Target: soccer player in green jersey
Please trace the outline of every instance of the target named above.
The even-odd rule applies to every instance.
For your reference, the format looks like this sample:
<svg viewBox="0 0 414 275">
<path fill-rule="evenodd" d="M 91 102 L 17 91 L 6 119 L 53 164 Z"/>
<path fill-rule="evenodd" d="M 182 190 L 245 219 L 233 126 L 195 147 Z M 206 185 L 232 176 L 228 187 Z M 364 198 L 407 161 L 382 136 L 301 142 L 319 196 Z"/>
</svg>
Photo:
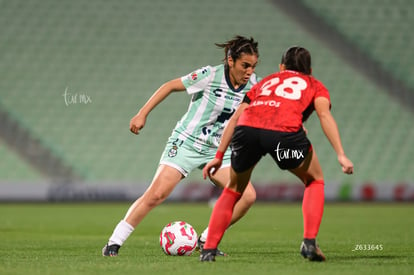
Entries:
<svg viewBox="0 0 414 275">
<path fill-rule="evenodd" d="M 168 81 L 161 86 L 130 121 L 130 131 L 137 135 L 145 125 L 148 114 L 172 92 L 185 91 L 192 96 L 188 110 L 174 128 L 161 157 L 159 166 L 151 183 L 144 194 L 131 205 L 125 216 L 117 225 L 102 251 L 103 256 L 117 256 L 119 249 L 134 230 L 148 213 L 167 198 L 179 182 L 193 170 L 197 168 L 203 168 L 206 163 L 215 158 L 216 153 L 222 133 L 229 119 L 243 99 L 245 94 L 257 81 L 254 71 L 258 61 L 258 44 L 254 39 L 241 36 L 237 36 L 230 40 L 217 46 L 224 49 L 225 55 L 224 64 L 204 67 L 182 77 Z M 249 183 L 242 197 L 235 206 L 231 224 L 235 223 L 245 214 L 256 199 L 256 193 L 251 183 Z M 228 183 L 230 174 L 230 157 L 231 153 L 229 148 L 223 155 L 223 164 L 211 179 L 214 184 L 222 188 Z M 201 251 L 208 233 L 207 227 L 198 240 L 198 245 Z M 220 251 L 217 255 L 225 255 Z"/>
</svg>

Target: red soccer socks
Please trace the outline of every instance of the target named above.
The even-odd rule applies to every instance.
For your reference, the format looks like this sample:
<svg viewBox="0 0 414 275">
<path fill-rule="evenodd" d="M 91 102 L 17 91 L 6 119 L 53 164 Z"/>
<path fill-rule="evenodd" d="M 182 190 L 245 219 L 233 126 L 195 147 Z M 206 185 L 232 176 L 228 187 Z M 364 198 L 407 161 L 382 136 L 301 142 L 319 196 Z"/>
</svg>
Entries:
<svg viewBox="0 0 414 275">
<path fill-rule="evenodd" d="M 241 196 L 241 193 L 239 193 L 227 188 L 225 188 L 217 201 L 210 217 L 208 233 L 207 239 L 204 246 L 204 249 L 216 249 L 231 221 L 232 216 L 233 212 L 234 206 Z"/>
<path fill-rule="evenodd" d="M 305 188 L 302 205 L 303 220 L 304 230 L 304 238 L 309 239 L 315 239 L 319 231 L 320 224 L 322 219 L 324 207 L 324 180 L 316 180 L 312 182 Z"/>
</svg>

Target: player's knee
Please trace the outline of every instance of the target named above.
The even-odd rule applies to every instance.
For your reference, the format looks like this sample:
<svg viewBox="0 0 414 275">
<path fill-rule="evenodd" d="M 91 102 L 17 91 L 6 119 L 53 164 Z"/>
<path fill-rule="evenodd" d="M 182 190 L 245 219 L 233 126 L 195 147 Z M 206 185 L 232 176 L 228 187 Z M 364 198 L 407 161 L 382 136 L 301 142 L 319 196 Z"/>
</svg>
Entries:
<svg viewBox="0 0 414 275">
<path fill-rule="evenodd" d="M 307 187 L 311 185 L 312 184 L 324 184 L 324 182 L 323 178 L 315 178 L 311 177 L 313 178 L 307 178 L 303 180 L 303 181 L 305 185 L 305 187 Z"/>
<path fill-rule="evenodd" d="M 155 193 L 146 198 L 146 204 L 151 208 L 152 208 L 159 205 L 160 204 L 167 198 L 167 195 L 163 193 Z"/>
</svg>

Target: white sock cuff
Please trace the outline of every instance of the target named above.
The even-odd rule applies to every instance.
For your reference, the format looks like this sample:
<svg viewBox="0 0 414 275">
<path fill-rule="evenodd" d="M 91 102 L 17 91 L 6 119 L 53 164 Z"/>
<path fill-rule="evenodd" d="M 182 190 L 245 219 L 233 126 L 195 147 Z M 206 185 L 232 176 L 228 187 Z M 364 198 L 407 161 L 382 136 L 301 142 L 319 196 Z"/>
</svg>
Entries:
<svg viewBox="0 0 414 275">
<path fill-rule="evenodd" d="M 208 226 L 202 233 L 200 236 L 201 241 L 205 242 L 207 238 L 208 232 Z"/>
<path fill-rule="evenodd" d="M 109 240 L 108 244 L 110 245 L 115 244 L 122 246 L 123 244 L 130 235 L 134 230 L 134 227 L 132 226 L 124 220 L 121 220 L 115 228 L 113 233 Z"/>
<path fill-rule="evenodd" d="M 131 232 L 134 231 L 134 227 L 124 220 L 121 220 L 120 223 L 121 224 L 130 230 Z"/>
</svg>

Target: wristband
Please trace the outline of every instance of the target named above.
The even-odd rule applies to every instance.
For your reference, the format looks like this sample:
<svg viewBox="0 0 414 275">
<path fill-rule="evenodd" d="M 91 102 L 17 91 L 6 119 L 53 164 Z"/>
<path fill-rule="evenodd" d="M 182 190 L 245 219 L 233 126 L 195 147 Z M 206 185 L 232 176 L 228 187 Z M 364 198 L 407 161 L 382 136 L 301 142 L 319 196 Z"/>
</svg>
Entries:
<svg viewBox="0 0 414 275">
<path fill-rule="evenodd" d="M 222 160 L 223 160 L 224 154 L 226 153 L 219 151 L 217 151 L 215 157 L 216 158 Z"/>
</svg>

